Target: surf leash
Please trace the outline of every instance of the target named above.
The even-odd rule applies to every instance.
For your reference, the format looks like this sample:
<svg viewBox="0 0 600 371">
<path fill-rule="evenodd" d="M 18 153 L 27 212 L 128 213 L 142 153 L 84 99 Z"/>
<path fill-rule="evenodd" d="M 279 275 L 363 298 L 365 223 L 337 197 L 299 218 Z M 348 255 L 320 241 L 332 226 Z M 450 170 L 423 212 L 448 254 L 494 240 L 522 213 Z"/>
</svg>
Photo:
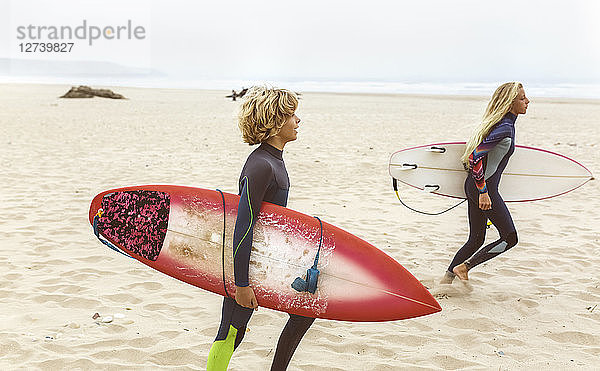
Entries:
<svg viewBox="0 0 600 371">
<path fill-rule="evenodd" d="M 93 222 L 93 231 L 96 237 L 105 245 L 111 249 L 117 252 L 130 258 L 134 258 L 132 257 L 121 250 L 108 241 L 101 238 L 99 233 L 98 226 L 99 219 L 105 211 L 101 208 L 100 208 L 94 217 Z"/>
<path fill-rule="evenodd" d="M 397 179 L 396 179 L 392 177 L 393 182 L 393 188 L 397 197 L 401 204 L 410 210 L 421 214 L 433 216 L 440 215 L 449 211 L 457 207 L 466 201 L 468 200 L 466 199 L 465 199 L 453 206 L 447 209 L 440 212 L 434 213 L 426 212 L 415 209 L 409 206 L 403 202 L 399 195 L 398 190 L 397 183 Z M 425 186 L 428 187 L 434 187 L 433 185 L 431 186 Z M 435 186 L 438 188 L 439 190 L 439 186 Z"/>
<path fill-rule="evenodd" d="M 297 277 L 291 285 L 296 291 L 301 292 L 310 292 L 312 295 L 316 292 L 318 280 L 319 272 L 317 268 L 320 252 L 323 240 L 323 226 L 322 222 L 319 217 L 315 217 L 319 221 L 320 227 L 320 234 L 319 245 L 317 253 L 314 260 L 313 266 L 307 270 L 306 279 L 300 278 L 302 277 Z"/>
<path fill-rule="evenodd" d="M 224 290 L 227 297 L 231 298 L 231 297 L 228 292 L 226 285 L 225 274 L 225 243 L 226 221 L 226 216 L 225 201 L 223 192 L 219 189 L 215 189 L 220 193 L 222 199 L 223 209 L 223 222 L 222 245 L 222 274 Z"/>
</svg>

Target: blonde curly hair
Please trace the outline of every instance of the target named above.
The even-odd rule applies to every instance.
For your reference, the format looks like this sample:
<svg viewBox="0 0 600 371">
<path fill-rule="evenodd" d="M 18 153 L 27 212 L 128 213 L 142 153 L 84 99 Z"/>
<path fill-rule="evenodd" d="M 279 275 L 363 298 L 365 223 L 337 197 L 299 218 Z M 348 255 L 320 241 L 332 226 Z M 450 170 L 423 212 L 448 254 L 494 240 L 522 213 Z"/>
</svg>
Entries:
<svg viewBox="0 0 600 371">
<path fill-rule="evenodd" d="M 250 145 L 258 144 L 277 134 L 288 118 L 292 116 L 298 107 L 298 100 L 295 93 L 289 90 L 261 86 L 257 87 L 253 87 L 245 94 L 245 100 L 240 109 L 238 117 L 238 125 L 242 133 L 243 140 Z"/>
</svg>

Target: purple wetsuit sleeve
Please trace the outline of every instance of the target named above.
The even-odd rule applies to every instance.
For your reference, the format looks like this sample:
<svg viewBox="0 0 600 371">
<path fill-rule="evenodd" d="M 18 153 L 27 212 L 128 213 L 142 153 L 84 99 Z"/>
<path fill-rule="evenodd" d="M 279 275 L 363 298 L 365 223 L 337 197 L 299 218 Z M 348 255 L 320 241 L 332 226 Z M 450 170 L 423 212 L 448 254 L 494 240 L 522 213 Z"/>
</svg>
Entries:
<svg viewBox="0 0 600 371">
<path fill-rule="evenodd" d="M 511 132 L 503 127 L 498 127 L 493 130 L 488 135 L 474 150 L 469 157 L 469 161 L 470 173 L 474 180 L 480 194 L 487 192 L 487 189 L 485 179 L 485 160 L 489 151 L 493 149 L 501 140 L 511 135 Z"/>
</svg>

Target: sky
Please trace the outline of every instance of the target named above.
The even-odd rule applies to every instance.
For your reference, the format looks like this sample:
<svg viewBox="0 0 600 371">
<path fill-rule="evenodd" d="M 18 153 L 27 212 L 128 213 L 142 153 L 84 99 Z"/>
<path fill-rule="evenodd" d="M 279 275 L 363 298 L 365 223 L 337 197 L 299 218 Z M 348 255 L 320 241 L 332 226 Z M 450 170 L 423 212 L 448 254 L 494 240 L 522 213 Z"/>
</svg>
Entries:
<svg viewBox="0 0 600 371">
<path fill-rule="evenodd" d="M 432 83 L 490 83 L 515 80 L 538 84 L 600 84 L 600 22 L 595 21 L 600 13 L 600 2 L 580 0 L 568 1 L 540 0 L 522 1 L 506 0 L 501 2 L 465 0 L 382 1 L 264 1 L 151 1 L 119 0 L 89 1 L 0 0 L 0 58 L 13 60 L 32 59 L 78 63 L 82 61 L 109 62 L 174 79 L 210 80 L 242 80 Z M 83 20 L 100 27 L 124 25 L 130 19 L 134 26 L 144 26 L 144 40 L 96 40 L 92 46 L 79 39 L 71 53 L 24 53 L 19 50 L 19 44 L 30 40 L 17 40 L 17 27 L 30 25 L 79 26 Z M 9 69 L 8 74 L 16 74 L 19 70 Z"/>
</svg>

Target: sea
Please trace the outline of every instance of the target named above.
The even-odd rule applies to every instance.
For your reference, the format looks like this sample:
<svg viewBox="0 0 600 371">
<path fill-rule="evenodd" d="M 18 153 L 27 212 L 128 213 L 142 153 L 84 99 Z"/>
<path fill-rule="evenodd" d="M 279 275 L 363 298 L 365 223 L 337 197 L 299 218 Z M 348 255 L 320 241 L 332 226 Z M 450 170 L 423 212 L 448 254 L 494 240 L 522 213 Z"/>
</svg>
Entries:
<svg viewBox="0 0 600 371">
<path fill-rule="evenodd" d="M 229 92 L 233 90 L 237 91 L 257 85 L 262 85 L 285 88 L 298 92 L 356 93 L 371 94 L 397 94 L 440 95 L 491 96 L 497 86 L 506 81 L 470 82 L 409 82 L 387 81 L 317 81 L 309 80 L 303 81 L 231 79 L 216 80 L 202 79 L 190 79 L 161 75 L 131 76 L 118 74 L 114 76 L 97 76 L 89 75 L 67 76 L 48 76 L 36 75 L 30 76 L 0 75 L 0 83 L 50 84 L 73 85 L 71 86 L 88 85 L 95 87 L 131 87 L 154 88 L 220 90 Z M 587 83 L 550 83 L 530 82 L 522 81 L 529 97 L 567 98 L 600 100 L 600 84 Z"/>
</svg>

